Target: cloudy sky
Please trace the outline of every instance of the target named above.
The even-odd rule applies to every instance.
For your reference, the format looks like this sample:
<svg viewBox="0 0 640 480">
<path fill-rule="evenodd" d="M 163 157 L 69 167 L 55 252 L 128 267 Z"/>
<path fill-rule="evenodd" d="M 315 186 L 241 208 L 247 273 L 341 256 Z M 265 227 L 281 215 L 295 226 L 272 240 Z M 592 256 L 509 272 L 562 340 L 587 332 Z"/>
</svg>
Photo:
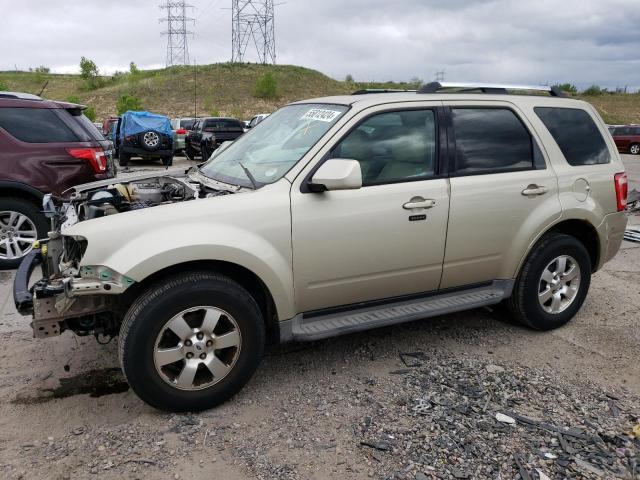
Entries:
<svg viewBox="0 0 640 480">
<path fill-rule="evenodd" d="M 408 80 L 414 77 L 432 81 L 436 71 L 445 70 L 447 80 L 534 83 L 572 82 L 581 87 L 592 85 L 640 88 L 640 0 L 276 0 L 276 35 L 278 63 L 301 65 L 317 69 L 339 80 L 350 74 L 357 80 Z M 0 10 L 3 16 L 0 31 L 0 70 L 25 69 L 43 64 L 56 72 L 75 72 L 81 55 L 93 59 L 104 73 L 126 69 L 131 60 L 143 68 L 164 67 L 166 39 L 159 34 L 165 26 L 159 22 L 161 0 L 0 0 Z M 190 0 L 196 20 L 190 42 L 191 59 L 201 63 L 227 62 L 231 56 L 231 0 Z"/>
</svg>

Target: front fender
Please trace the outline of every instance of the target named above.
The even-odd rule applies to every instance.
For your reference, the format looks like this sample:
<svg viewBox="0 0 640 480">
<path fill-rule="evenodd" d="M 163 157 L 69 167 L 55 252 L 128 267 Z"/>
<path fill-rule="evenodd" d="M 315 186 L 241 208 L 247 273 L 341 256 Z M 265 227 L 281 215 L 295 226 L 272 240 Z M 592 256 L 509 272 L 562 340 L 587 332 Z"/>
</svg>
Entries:
<svg viewBox="0 0 640 480">
<path fill-rule="evenodd" d="M 85 237 L 89 243 L 81 262 L 82 266 L 103 265 L 138 282 L 163 269 L 188 262 L 209 261 L 224 261 L 244 267 L 259 277 L 271 293 L 280 319 L 292 318 L 296 313 L 294 303 L 288 189 L 286 180 L 284 185 L 273 184 L 258 191 L 179 203 L 118 214 L 79 223 L 65 230 L 62 234 Z"/>
<path fill-rule="evenodd" d="M 189 225 L 181 224 L 179 228 L 168 228 L 164 226 L 161 231 L 152 230 L 127 240 L 105 257 L 93 254 L 98 251 L 89 247 L 81 265 L 104 265 L 139 282 L 159 271 L 182 263 L 213 260 L 229 262 L 244 267 L 258 276 L 270 291 L 275 303 L 279 318 L 291 318 L 294 314 L 292 289 L 293 281 L 290 260 L 264 239 L 246 230 L 220 225 L 213 227 L 193 224 Z"/>
</svg>

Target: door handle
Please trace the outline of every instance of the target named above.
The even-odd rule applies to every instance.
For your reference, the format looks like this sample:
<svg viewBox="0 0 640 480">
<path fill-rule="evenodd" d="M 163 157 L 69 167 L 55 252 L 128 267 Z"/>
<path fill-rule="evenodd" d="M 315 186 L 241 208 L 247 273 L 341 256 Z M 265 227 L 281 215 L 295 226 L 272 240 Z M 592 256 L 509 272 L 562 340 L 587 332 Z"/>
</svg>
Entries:
<svg viewBox="0 0 640 480">
<path fill-rule="evenodd" d="M 537 185 L 535 184 L 530 184 L 523 190 L 522 190 L 521 194 L 525 196 L 537 196 L 545 194 L 548 191 L 546 187 Z"/>
<path fill-rule="evenodd" d="M 427 209 L 432 208 L 437 205 L 435 199 L 425 199 L 421 197 L 414 197 L 407 203 L 403 204 L 403 208 L 406 210 L 423 209 Z"/>
</svg>

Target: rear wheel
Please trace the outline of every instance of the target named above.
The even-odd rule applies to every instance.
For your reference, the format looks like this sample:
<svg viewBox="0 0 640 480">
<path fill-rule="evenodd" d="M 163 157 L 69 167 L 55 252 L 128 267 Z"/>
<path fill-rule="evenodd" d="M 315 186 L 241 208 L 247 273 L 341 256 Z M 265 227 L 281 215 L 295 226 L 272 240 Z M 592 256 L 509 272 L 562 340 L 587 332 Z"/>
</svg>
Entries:
<svg viewBox="0 0 640 480">
<path fill-rule="evenodd" d="M 119 165 L 122 167 L 127 167 L 129 163 L 131 156 L 132 155 L 122 152 L 120 152 L 119 159 Z"/>
<path fill-rule="evenodd" d="M 584 302 L 590 285 L 592 267 L 590 257 L 584 245 L 574 237 L 567 235 L 554 233 L 547 235 L 540 240 L 526 261 L 517 279 L 512 296 L 508 301 L 508 306 L 511 313 L 518 321 L 532 328 L 540 330 L 548 330 L 560 327 L 573 318 Z"/>
<path fill-rule="evenodd" d="M 46 237 L 49 227 L 47 220 L 35 204 L 25 199 L 19 198 L 0 198 L 0 269 L 14 268 L 19 265 L 23 257 L 32 250 L 34 242 L 39 238 Z"/>
<path fill-rule="evenodd" d="M 162 157 L 163 166 L 168 167 L 173 165 L 173 161 L 174 155 L 169 155 Z"/>
<path fill-rule="evenodd" d="M 150 151 L 154 151 L 159 149 L 162 141 L 161 136 L 157 132 L 153 131 L 147 131 L 139 134 L 138 140 L 145 150 Z"/>
<path fill-rule="evenodd" d="M 196 154 L 196 152 L 191 145 L 187 144 L 185 147 L 185 148 L 184 152 L 188 159 L 192 160 L 195 158 Z"/>
<path fill-rule="evenodd" d="M 126 314 L 120 331 L 119 349 L 122 368 L 129 384 L 140 398 L 156 408 L 172 411 L 193 411 L 207 409 L 226 401 L 244 386 L 254 373 L 262 356 L 265 340 L 264 322 L 257 303 L 245 289 L 227 277 L 205 272 L 181 274 L 155 284 L 139 297 Z"/>
<path fill-rule="evenodd" d="M 630 147 L 630 153 L 636 155 L 640 154 L 640 144 L 632 144 Z"/>
</svg>

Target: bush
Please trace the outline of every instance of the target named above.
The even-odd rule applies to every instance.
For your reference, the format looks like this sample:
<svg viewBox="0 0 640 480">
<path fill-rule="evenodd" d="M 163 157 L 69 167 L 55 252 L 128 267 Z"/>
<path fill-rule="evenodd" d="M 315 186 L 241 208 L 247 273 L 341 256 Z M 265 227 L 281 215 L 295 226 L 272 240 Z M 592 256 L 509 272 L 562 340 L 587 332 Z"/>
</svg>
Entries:
<svg viewBox="0 0 640 480">
<path fill-rule="evenodd" d="M 92 107 L 88 107 L 83 112 L 86 117 L 93 122 L 97 121 L 96 120 L 96 112 L 94 108 Z"/>
<path fill-rule="evenodd" d="M 82 103 L 81 102 L 78 96 L 74 95 L 68 95 L 65 100 L 70 103 L 78 104 Z"/>
<path fill-rule="evenodd" d="M 130 68 L 129 73 L 133 76 L 134 76 L 138 75 L 140 71 L 137 66 L 134 62 L 131 62 L 130 64 Z"/>
<path fill-rule="evenodd" d="M 8 85 L 2 80 L 0 80 L 0 91 L 8 91 L 9 89 Z"/>
<path fill-rule="evenodd" d="M 254 88 L 254 92 L 253 94 L 255 98 L 272 99 L 277 98 L 277 82 L 275 78 L 272 73 L 267 73 L 258 80 Z"/>
<path fill-rule="evenodd" d="M 35 73 L 44 74 L 49 74 L 50 72 L 50 67 L 40 66 L 38 68 L 37 66 L 34 70 Z"/>
<path fill-rule="evenodd" d="M 587 96 L 597 96 L 606 93 L 606 89 L 603 89 L 597 85 L 592 85 L 583 91 L 582 93 Z"/>
<path fill-rule="evenodd" d="M 136 97 L 125 94 L 119 97 L 116 107 L 118 115 L 121 115 L 127 111 L 139 111 L 143 110 L 140 99 Z"/>
<path fill-rule="evenodd" d="M 575 85 L 569 83 L 565 83 L 561 84 L 557 84 L 553 86 L 564 92 L 572 94 L 577 94 L 578 92 L 577 88 Z"/>
<path fill-rule="evenodd" d="M 80 73 L 81 78 L 85 80 L 87 88 L 90 90 L 94 90 L 103 86 L 103 80 L 99 75 L 99 71 L 96 64 L 91 60 L 85 57 L 81 57 L 80 65 L 81 75 Z"/>
</svg>

